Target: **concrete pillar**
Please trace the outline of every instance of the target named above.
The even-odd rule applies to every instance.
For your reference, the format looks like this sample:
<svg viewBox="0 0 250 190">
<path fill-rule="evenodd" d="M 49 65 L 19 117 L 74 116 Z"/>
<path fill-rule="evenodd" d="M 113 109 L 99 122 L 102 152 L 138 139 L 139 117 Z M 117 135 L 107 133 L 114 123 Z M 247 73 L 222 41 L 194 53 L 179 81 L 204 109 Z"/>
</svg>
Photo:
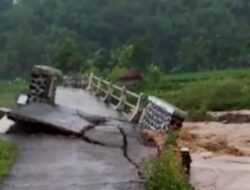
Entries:
<svg viewBox="0 0 250 190">
<path fill-rule="evenodd" d="M 54 104 L 55 102 L 56 88 L 59 80 L 61 79 L 62 75 L 61 71 L 51 67 L 47 66 L 42 66 L 38 65 L 33 67 L 31 75 L 29 88 L 28 97 L 28 102 L 41 102 L 45 103 Z"/>
</svg>

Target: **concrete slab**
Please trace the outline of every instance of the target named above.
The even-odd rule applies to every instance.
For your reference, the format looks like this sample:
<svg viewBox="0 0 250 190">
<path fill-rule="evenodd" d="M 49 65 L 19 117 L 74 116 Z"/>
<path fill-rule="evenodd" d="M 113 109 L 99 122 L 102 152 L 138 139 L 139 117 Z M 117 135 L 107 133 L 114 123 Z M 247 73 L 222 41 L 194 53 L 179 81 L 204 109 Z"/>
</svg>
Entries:
<svg viewBox="0 0 250 190">
<path fill-rule="evenodd" d="M 118 128 L 114 126 L 98 126 L 94 128 L 94 129 L 86 131 L 85 136 L 86 136 L 107 146 L 112 147 L 122 148 L 123 144 L 123 137 L 120 132 Z"/>
<path fill-rule="evenodd" d="M 8 113 L 8 118 L 13 120 L 17 122 L 21 121 L 22 122 L 27 122 L 35 124 L 41 124 L 52 127 L 56 128 L 59 130 L 69 132 L 76 134 L 80 134 L 85 130 L 91 127 L 93 127 L 93 125 L 86 120 L 82 118 L 78 115 L 77 114 L 75 110 L 65 107 L 57 105 L 58 106 L 53 106 L 48 104 L 42 103 L 32 103 L 26 106 L 17 108 L 13 110 Z"/>
<path fill-rule="evenodd" d="M 148 156 L 153 149 L 149 149 L 138 142 L 136 132 L 136 127 L 127 122 L 123 122 L 112 120 L 105 123 L 105 126 L 97 126 L 90 130 L 85 131 L 84 135 L 90 139 L 106 144 L 101 145 L 79 139 L 57 136 L 51 136 L 38 134 L 28 135 L 21 134 L 13 135 L 7 135 L 7 138 L 18 147 L 20 153 L 7 179 L 0 189 L 5 190 L 70 190 L 140 190 L 144 189 L 139 175 L 138 168 L 134 164 L 140 164 L 144 158 Z M 75 110 L 78 110 L 95 115 L 106 116 L 113 118 L 122 118 L 117 112 L 107 106 L 97 98 L 91 96 L 89 93 L 79 89 L 67 89 L 59 88 L 57 92 L 56 103 L 61 106 L 54 107 L 42 105 L 37 105 L 33 107 L 23 107 L 22 112 L 17 114 L 28 116 L 30 115 L 43 122 L 54 124 L 63 124 L 67 130 L 71 130 L 74 122 L 77 124 L 76 132 L 82 131 L 84 125 L 78 123 L 84 123 Z"/>
<path fill-rule="evenodd" d="M 13 121 L 8 119 L 7 116 L 2 117 L 4 118 L 0 118 L 0 134 L 4 134 L 16 123 L 14 122 Z"/>
<path fill-rule="evenodd" d="M 93 145 L 77 139 L 69 139 L 69 138 L 39 135 L 33 136 L 15 135 L 13 136 L 8 136 L 10 142 L 14 143 L 18 148 L 20 152 L 15 164 L 12 169 L 9 176 L 0 189 L 5 190 L 40 190 L 44 189 L 53 190 L 78 190 L 82 189 L 87 190 L 98 190 L 102 189 L 107 190 L 121 190 L 125 189 L 138 190 L 142 189 L 139 177 L 135 168 L 124 157 L 120 148 L 115 148 Z"/>
<path fill-rule="evenodd" d="M 73 109 L 75 109 L 81 111 L 85 113 L 94 114 L 92 115 L 106 116 L 118 118 L 120 118 L 123 116 L 120 114 L 110 106 L 106 105 L 100 98 L 96 97 L 89 92 L 81 89 L 67 88 L 58 87 L 57 89 L 56 100 L 56 104 Z"/>
</svg>

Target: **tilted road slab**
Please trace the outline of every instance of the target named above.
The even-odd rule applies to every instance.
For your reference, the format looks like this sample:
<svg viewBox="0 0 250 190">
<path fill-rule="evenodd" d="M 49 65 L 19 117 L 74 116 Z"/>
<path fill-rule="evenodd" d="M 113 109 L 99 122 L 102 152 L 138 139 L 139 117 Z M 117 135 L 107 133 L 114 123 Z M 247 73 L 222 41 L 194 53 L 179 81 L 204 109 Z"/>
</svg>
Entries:
<svg viewBox="0 0 250 190">
<path fill-rule="evenodd" d="M 68 190 L 142 190 L 143 188 L 140 173 L 140 165 L 142 161 L 149 158 L 154 155 L 154 149 L 142 145 L 137 141 L 136 127 L 129 123 L 118 121 L 114 119 L 94 128 L 90 128 L 84 132 L 84 137 L 82 138 L 55 136 L 50 136 L 41 134 L 27 135 L 21 134 L 11 135 L 7 135 L 7 138 L 16 145 L 19 150 L 19 155 L 6 181 L 0 189 L 7 190 Z M 97 98 L 91 96 L 89 93 L 82 90 L 59 88 L 57 92 L 56 103 L 62 107 L 67 107 L 72 110 L 79 110 L 85 113 L 103 116 L 112 118 L 123 119 L 118 113 L 107 106 Z M 75 116 L 65 114 L 68 121 Z M 39 111 L 37 111 L 38 116 L 39 118 Z"/>
<path fill-rule="evenodd" d="M 62 131 L 68 132 L 74 134 L 80 134 L 85 130 L 94 126 L 89 122 L 83 118 L 78 115 L 77 114 L 76 110 L 75 110 L 65 107 L 58 105 L 51 105 L 43 103 L 32 103 L 28 105 L 23 107 L 19 107 L 13 110 L 8 113 L 8 118 L 9 118 L 17 122 L 21 121 L 22 122 L 33 123 L 35 128 L 37 123 L 38 124 L 43 124 L 45 128 L 52 127 Z"/>
</svg>

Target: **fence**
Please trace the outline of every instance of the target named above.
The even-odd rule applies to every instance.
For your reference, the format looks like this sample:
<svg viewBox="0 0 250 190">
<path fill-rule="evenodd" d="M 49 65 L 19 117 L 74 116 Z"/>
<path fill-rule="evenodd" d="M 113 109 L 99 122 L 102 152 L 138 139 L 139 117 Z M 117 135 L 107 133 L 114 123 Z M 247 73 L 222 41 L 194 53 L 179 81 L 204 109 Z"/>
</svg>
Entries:
<svg viewBox="0 0 250 190">
<path fill-rule="evenodd" d="M 88 85 L 89 76 L 87 75 L 79 75 L 77 76 L 65 76 L 63 79 L 63 86 L 68 87 L 66 86 L 70 87 L 79 88 L 83 89 L 87 87 Z"/>
<path fill-rule="evenodd" d="M 85 75 L 86 76 L 82 76 L 76 80 L 71 80 L 67 82 L 65 81 L 66 86 L 72 86 L 78 88 L 85 88 L 96 96 L 100 97 L 104 102 L 110 104 L 114 109 L 122 112 L 129 120 L 130 121 L 134 122 L 138 122 L 143 108 L 143 99 L 144 95 L 142 93 L 140 94 L 135 93 L 128 90 L 127 90 L 125 86 L 122 87 L 115 84 L 113 84 L 109 81 L 103 79 L 94 75 L 95 74 L 90 74 L 89 76 Z"/>
</svg>

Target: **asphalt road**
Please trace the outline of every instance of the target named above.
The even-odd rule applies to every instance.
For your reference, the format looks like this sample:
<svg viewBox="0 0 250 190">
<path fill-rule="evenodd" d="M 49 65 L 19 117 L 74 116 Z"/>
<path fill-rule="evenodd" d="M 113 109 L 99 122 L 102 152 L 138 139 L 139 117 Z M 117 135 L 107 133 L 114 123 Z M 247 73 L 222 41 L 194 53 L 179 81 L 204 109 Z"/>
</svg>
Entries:
<svg viewBox="0 0 250 190">
<path fill-rule="evenodd" d="M 16 145 L 19 150 L 19 154 L 7 178 L 0 189 L 5 190 L 101 190 L 139 190 L 143 189 L 140 170 L 140 164 L 154 155 L 155 150 L 151 148 L 143 146 L 138 142 L 135 127 L 128 123 L 121 123 L 117 121 L 111 121 L 104 126 L 97 126 L 85 134 L 88 140 L 75 137 L 38 133 L 34 134 L 10 134 L 2 136 Z M 80 90 L 59 88 L 57 91 L 56 103 L 60 105 L 73 109 L 77 109 L 87 113 L 118 118 L 122 117 L 118 113 L 87 92 Z"/>
</svg>

